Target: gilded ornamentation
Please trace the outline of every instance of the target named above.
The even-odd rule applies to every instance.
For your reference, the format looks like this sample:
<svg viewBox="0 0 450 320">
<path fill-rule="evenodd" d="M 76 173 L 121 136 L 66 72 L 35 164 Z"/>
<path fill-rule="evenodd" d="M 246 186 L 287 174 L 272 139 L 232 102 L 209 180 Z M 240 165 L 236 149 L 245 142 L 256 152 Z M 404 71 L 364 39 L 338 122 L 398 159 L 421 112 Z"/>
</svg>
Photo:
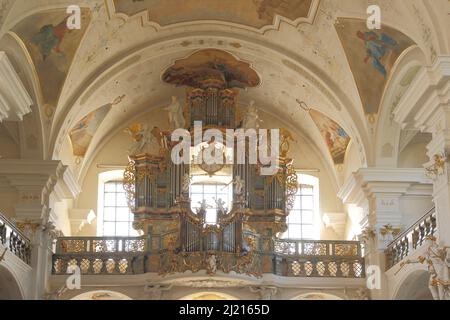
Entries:
<svg viewBox="0 0 450 320">
<path fill-rule="evenodd" d="M 291 210 L 294 206 L 295 196 L 298 190 L 298 181 L 297 174 L 291 161 L 287 166 L 286 187 L 286 197 L 287 199 L 286 204 L 287 210 Z"/>
<path fill-rule="evenodd" d="M 365 244 L 368 244 L 370 240 L 375 238 L 376 234 L 375 230 L 369 227 L 364 228 L 361 233 L 358 237 L 359 241 L 360 241 Z"/>
<path fill-rule="evenodd" d="M 395 228 L 390 224 L 386 224 L 388 225 L 384 225 L 381 229 L 380 227 L 380 234 L 384 237 L 391 238 L 391 240 L 400 233 L 401 229 L 399 228 Z"/>
<path fill-rule="evenodd" d="M 286 158 L 288 153 L 290 149 L 290 141 L 296 142 L 295 141 L 291 132 L 286 129 L 282 128 L 280 130 L 280 139 L 281 137 L 280 146 L 280 157 L 282 158 Z"/>
<path fill-rule="evenodd" d="M 128 164 L 124 172 L 123 187 L 126 192 L 127 202 L 128 206 L 132 211 L 135 206 L 135 180 L 136 178 L 135 163 L 132 159 Z"/>
<path fill-rule="evenodd" d="M 427 176 L 433 179 L 435 179 L 439 176 L 443 174 L 444 174 L 445 164 L 449 162 L 450 160 L 450 156 L 442 153 L 440 154 L 436 154 L 433 156 L 433 160 L 431 161 L 431 165 L 427 167 L 425 167 Z"/>
</svg>

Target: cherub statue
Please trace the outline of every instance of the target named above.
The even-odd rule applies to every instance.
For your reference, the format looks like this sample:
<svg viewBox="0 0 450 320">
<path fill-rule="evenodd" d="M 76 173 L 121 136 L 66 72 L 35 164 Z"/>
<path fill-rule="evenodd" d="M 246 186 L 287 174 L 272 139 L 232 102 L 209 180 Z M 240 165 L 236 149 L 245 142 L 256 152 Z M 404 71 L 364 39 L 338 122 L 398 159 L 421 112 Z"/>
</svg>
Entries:
<svg viewBox="0 0 450 320">
<path fill-rule="evenodd" d="M 202 199 L 204 200 L 198 202 L 199 205 L 200 203 L 200 207 L 197 209 L 197 213 L 207 212 L 206 211 L 207 209 L 212 208 L 212 206 L 208 204 L 207 205 L 206 199 Z"/>
<path fill-rule="evenodd" d="M 215 200 L 217 207 L 218 211 L 223 215 L 225 215 L 227 211 L 227 209 L 224 205 L 227 203 L 220 198 L 218 199 L 212 198 Z"/>
<path fill-rule="evenodd" d="M 261 122 L 263 121 L 259 118 L 258 111 L 257 107 L 255 105 L 255 101 L 251 100 L 243 120 L 242 127 L 245 129 L 254 129 L 258 130 Z"/>
<path fill-rule="evenodd" d="M 429 288 L 434 300 L 450 300 L 450 279 L 449 275 L 450 265 L 450 247 L 442 247 L 436 242 L 436 238 L 433 236 L 427 236 L 426 239 L 427 250 L 425 256 L 421 256 L 416 260 L 407 260 L 399 265 L 402 269 L 406 264 L 427 263 L 430 275 L 429 284 Z"/>
<path fill-rule="evenodd" d="M 169 122 L 172 126 L 174 129 L 183 128 L 185 127 L 185 120 L 182 107 L 179 102 L 177 97 L 176 96 L 172 96 L 172 101 L 170 105 L 167 107 L 163 109 L 169 112 Z"/>
</svg>

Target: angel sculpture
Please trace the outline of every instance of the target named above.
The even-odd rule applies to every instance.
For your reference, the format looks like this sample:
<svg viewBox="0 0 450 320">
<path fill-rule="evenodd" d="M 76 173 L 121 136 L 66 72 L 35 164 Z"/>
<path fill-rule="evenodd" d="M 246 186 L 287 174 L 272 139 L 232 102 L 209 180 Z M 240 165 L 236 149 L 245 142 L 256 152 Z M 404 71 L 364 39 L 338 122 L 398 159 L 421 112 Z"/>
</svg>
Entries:
<svg viewBox="0 0 450 320">
<path fill-rule="evenodd" d="M 243 120 L 242 127 L 245 129 L 254 129 L 258 130 L 261 122 L 263 121 L 259 118 L 257 106 L 256 108 L 254 100 L 251 100 L 246 113 Z"/>
<path fill-rule="evenodd" d="M 145 125 L 140 124 L 134 124 L 124 130 L 124 132 L 129 134 L 132 138 L 134 142 L 128 151 L 129 155 L 135 155 L 143 152 L 145 147 L 149 147 L 153 143 L 155 142 L 155 138 L 151 130 Z"/>
<path fill-rule="evenodd" d="M 427 250 L 425 256 L 421 256 L 416 260 L 407 260 L 399 265 L 402 269 L 406 264 L 427 263 L 430 275 L 429 284 L 429 288 L 434 300 L 450 300 L 450 279 L 449 275 L 450 267 L 450 247 L 442 247 L 436 242 L 436 238 L 433 236 L 427 236 L 426 239 Z"/>
<path fill-rule="evenodd" d="M 206 199 L 202 199 L 204 200 L 198 202 L 199 205 L 200 203 L 200 207 L 196 209 L 197 214 L 203 222 L 205 222 L 207 209 L 209 209 L 213 207 L 207 203 Z"/>
<path fill-rule="evenodd" d="M 172 126 L 174 129 L 183 128 L 185 127 L 185 120 L 182 107 L 176 96 L 172 96 L 172 101 L 170 105 L 167 107 L 163 109 L 169 112 L 169 122 Z"/>
<path fill-rule="evenodd" d="M 227 209 L 224 205 L 227 203 L 220 198 L 219 199 L 213 198 L 217 206 L 217 210 L 219 211 L 221 215 L 225 215 L 227 211 Z"/>
</svg>

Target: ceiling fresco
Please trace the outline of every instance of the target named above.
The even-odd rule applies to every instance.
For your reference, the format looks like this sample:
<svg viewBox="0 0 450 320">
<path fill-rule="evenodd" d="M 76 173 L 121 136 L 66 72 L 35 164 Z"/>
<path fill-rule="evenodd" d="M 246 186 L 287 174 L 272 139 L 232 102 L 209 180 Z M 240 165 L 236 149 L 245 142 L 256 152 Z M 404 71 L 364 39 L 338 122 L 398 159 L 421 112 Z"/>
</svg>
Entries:
<svg viewBox="0 0 450 320">
<path fill-rule="evenodd" d="M 366 24 L 365 20 L 343 18 L 339 18 L 335 26 L 357 85 L 365 113 L 368 114 L 378 114 L 379 107 L 384 90 L 390 74 L 395 63 L 401 54 L 408 48 L 415 44 L 411 39 L 402 33 L 389 27 L 383 26 L 381 30 L 368 30 Z"/>
<path fill-rule="evenodd" d="M 351 139 L 343 128 L 337 123 L 321 113 L 315 110 L 310 110 L 310 114 L 312 119 L 316 125 L 325 141 L 325 142 L 336 165 L 344 163 L 346 150 Z"/>
<path fill-rule="evenodd" d="M 78 122 L 69 132 L 69 136 L 72 144 L 73 156 L 84 157 L 91 142 L 97 130 L 110 110 L 113 104 L 107 104 L 90 113 Z"/>
<path fill-rule="evenodd" d="M 178 86 L 202 87 L 203 81 L 213 79 L 221 83 L 227 88 L 239 88 L 254 87 L 260 84 L 260 80 L 256 72 L 252 69 L 248 63 L 237 60 L 234 56 L 227 52 L 215 49 L 208 49 L 199 51 L 184 59 L 178 60 L 170 68 L 165 71 L 162 77 L 164 82 Z"/>
<path fill-rule="evenodd" d="M 21 39 L 24 43 L 30 55 L 38 75 L 43 96 L 45 103 L 56 106 L 67 75 L 78 48 L 91 19 L 91 15 L 89 9 L 82 9 L 81 14 L 82 21 L 80 30 L 68 30 L 66 22 L 68 15 L 65 10 L 55 10 L 43 12 L 28 17 L 18 24 L 13 30 Z"/>
<path fill-rule="evenodd" d="M 275 24 L 274 23 L 276 16 L 281 16 L 291 21 L 295 21 L 301 18 L 308 18 L 314 0 L 201 0 L 186 0 L 182 1 L 178 0 L 114 0 L 115 12 L 124 14 L 130 17 L 147 10 L 148 14 L 148 20 L 157 24 L 162 27 L 178 23 L 204 20 L 211 20 L 235 23 L 258 29 Z"/>
</svg>

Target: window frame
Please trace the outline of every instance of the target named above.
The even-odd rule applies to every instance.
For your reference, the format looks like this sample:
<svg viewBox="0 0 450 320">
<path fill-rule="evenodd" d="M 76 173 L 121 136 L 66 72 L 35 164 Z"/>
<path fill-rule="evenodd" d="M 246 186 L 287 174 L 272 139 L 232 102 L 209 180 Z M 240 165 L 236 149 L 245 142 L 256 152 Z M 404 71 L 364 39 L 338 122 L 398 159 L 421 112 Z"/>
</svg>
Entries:
<svg viewBox="0 0 450 320">
<path fill-rule="evenodd" d="M 104 231 L 105 219 L 105 197 L 107 193 L 114 193 L 117 201 L 117 189 L 113 192 L 105 192 L 106 184 L 110 182 L 123 183 L 123 178 L 124 170 L 115 170 L 113 171 L 103 172 L 99 174 L 98 184 L 97 211 L 98 212 L 97 219 L 97 236 L 104 237 L 118 237 L 117 232 L 117 223 L 123 222 L 127 222 L 129 226 L 128 229 L 128 235 L 123 237 L 130 237 L 139 236 L 139 232 L 132 228 L 132 224 L 133 220 L 130 220 L 131 216 L 129 216 L 127 220 L 121 221 L 117 221 L 117 208 L 125 208 L 125 206 L 117 206 L 117 202 L 115 206 L 107 206 L 111 208 L 115 208 L 115 221 L 109 220 L 105 222 L 115 222 L 115 235 L 105 235 Z M 130 215 L 131 211 L 130 210 L 127 205 L 128 211 Z"/>
<path fill-rule="evenodd" d="M 228 212 L 232 210 L 233 198 L 233 189 L 231 181 L 232 177 L 225 177 L 221 176 L 213 177 L 206 177 L 202 175 L 192 175 L 192 182 L 190 186 L 189 195 L 191 199 L 191 210 L 195 213 L 196 208 L 200 208 L 197 202 L 192 200 L 192 195 L 202 195 L 204 200 L 204 194 L 210 195 L 214 194 L 214 198 L 218 199 L 218 188 L 227 188 L 227 191 L 220 194 L 228 193 L 228 199 L 221 199 L 226 202 Z M 217 218 L 217 208 L 215 203 L 214 207 L 207 210 L 215 210 L 215 224 L 207 221 L 204 222 L 208 225 L 215 225 L 218 223 Z M 202 186 L 202 192 L 192 192 L 192 186 Z M 215 186 L 215 192 L 205 192 L 205 189 L 209 186 Z M 205 221 L 208 215 L 206 214 Z"/>
<path fill-rule="evenodd" d="M 288 228 L 285 232 L 280 234 L 279 238 L 285 240 L 320 240 L 320 199 L 319 178 L 311 175 L 303 174 L 297 171 L 297 176 L 299 184 L 298 186 L 299 188 L 295 196 L 300 198 L 300 208 L 290 210 L 286 223 Z M 301 194 L 301 186 L 309 186 L 313 189 L 311 194 L 313 204 L 311 209 L 302 209 L 302 197 L 310 196 L 310 194 Z M 296 225 L 300 226 L 300 237 L 289 236 L 289 225 Z M 312 211 L 312 223 L 302 223 L 304 219 L 303 214 L 304 211 Z M 303 226 L 312 226 L 312 237 L 303 237 Z M 300 217 L 299 222 L 288 222 L 294 213 L 300 213 Z"/>
</svg>

